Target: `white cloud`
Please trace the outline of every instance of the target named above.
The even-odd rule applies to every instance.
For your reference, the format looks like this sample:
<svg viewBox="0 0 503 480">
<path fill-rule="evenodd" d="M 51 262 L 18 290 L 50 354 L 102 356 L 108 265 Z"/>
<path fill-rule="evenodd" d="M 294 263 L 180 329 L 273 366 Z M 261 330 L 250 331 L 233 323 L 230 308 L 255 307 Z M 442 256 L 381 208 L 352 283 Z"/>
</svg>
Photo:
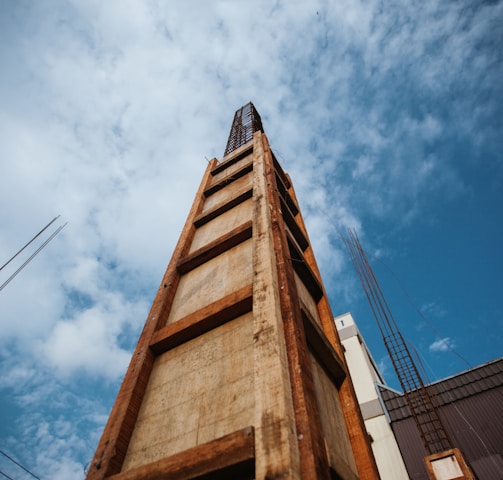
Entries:
<svg viewBox="0 0 503 480">
<path fill-rule="evenodd" d="M 71 319 L 59 321 L 45 340 L 41 348 L 41 354 L 55 370 L 64 376 L 81 371 L 96 377 L 100 376 L 115 379 L 122 375 L 130 359 L 130 352 L 120 345 L 121 336 L 128 325 L 139 325 L 139 319 L 146 316 L 145 302 L 133 303 L 126 300 L 120 295 L 108 293 L 100 299 L 100 303 L 75 313 Z"/>
<path fill-rule="evenodd" d="M 454 342 L 451 338 L 447 337 L 443 338 L 442 338 L 435 341 L 429 345 L 429 350 L 432 352 L 445 352 L 450 350 L 454 348 Z"/>
<path fill-rule="evenodd" d="M 495 62 L 496 49 L 484 47 L 503 8 L 501 4 L 476 8 L 467 17 L 461 5 L 430 2 L 402 4 L 399 9 L 383 10 L 380 2 L 196 2 L 171 3 L 158 1 L 88 2 L 53 2 L 45 3 L 11 3 L 0 15 L 0 100 L 0 157 L 3 163 L 0 178 L 0 258 L 7 258 L 58 212 L 69 226 L 2 292 L 0 299 L 0 345 L 5 354 L 3 387 L 16 390 L 22 406 L 42 404 L 52 397 L 63 398 L 57 408 L 65 409 L 69 401 L 54 382 L 115 382 L 120 378 L 185 219 L 206 164 L 205 157 L 221 157 L 234 110 L 252 99 L 261 113 L 268 136 L 285 170 L 291 174 L 325 282 L 333 297 L 347 299 L 355 296 L 354 278 L 347 275 L 348 264 L 336 230 L 351 225 L 365 237 L 366 219 L 377 219 L 398 229 L 417 220 L 436 200 L 464 195 L 469 187 L 460 173 L 460 160 L 428 150 L 438 139 L 466 137 L 479 147 L 498 136 L 495 127 L 480 128 L 494 114 L 496 101 L 478 103 L 480 97 L 494 98 L 499 77 Z M 52 439 L 73 439 L 79 435 L 60 420 L 57 434 L 48 424 L 37 448 L 46 452 L 47 462 L 38 462 L 50 478 L 79 478 L 77 459 L 84 453 L 64 450 L 63 440 L 47 451 Z M 91 423 L 96 438 L 107 412 L 102 411 Z M 83 397 L 96 399 L 98 388 L 79 392 Z"/>
<path fill-rule="evenodd" d="M 429 302 L 421 305 L 420 310 L 427 318 L 430 317 L 440 318 L 445 317 L 448 312 L 445 307 L 437 302 Z"/>
</svg>

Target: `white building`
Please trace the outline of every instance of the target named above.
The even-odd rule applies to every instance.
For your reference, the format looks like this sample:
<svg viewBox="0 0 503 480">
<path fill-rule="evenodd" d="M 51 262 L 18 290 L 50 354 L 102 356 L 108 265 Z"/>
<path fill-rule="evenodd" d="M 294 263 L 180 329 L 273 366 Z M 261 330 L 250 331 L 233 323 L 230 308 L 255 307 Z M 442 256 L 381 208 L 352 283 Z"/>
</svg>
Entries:
<svg viewBox="0 0 503 480">
<path fill-rule="evenodd" d="M 372 440 L 371 444 L 381 478 L 385 480 L 400 480 L 409 479 L 400 451 L 378 392 L 377 385 L 385 383 L 363 339 L 351 314 L 347 313 L 334 319 L 340 338 L 345 350 L 345 356 L 367 430 Z"/>
</svg>

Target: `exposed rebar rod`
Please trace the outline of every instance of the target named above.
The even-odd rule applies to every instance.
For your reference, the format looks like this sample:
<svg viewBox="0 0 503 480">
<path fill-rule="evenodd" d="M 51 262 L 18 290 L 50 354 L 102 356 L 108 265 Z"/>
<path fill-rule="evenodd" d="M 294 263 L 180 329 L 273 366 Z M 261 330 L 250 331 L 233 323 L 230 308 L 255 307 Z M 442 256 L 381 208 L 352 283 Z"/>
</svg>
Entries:
<svg viewBox="0 0 503 480">
<path fill-rule="evenodd" d="M 361 283 L 383 339 L 395 371 L 397 375 L 412 416 L 415 422 L 426 450 L 429 454 L 438 453 L 452 447 L 435 405 L 433 397 L 425 386 L 404 339 L 397 325 L 379 284 L 369 263 L 355 231 L 348 228 L 347 235 L 341 235 Z"/>
<path fill-rule="evenodd" d="M 252 140 L 253 134 L 257 131 L 263 131 L 263 128 L 261 118 L 254 106 L 250 101 L 249 103 L 238 109 L 235 113 L 232 125 L 224 155 L 225 156 Z"/>
</svg>

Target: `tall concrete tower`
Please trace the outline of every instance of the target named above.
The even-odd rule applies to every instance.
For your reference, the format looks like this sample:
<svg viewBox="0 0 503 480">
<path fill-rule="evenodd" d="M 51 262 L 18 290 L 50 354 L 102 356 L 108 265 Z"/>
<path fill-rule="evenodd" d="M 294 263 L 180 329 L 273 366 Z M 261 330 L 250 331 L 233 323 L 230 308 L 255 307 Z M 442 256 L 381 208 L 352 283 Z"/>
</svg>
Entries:
<svg viewBox="0 0 503 480">
<path fill-rule="evenodd" d="M 172 479 L 375 479 L 379 477 L 329 305 L 291 183 L 272 153 L 259 115 L 251 103 L 236 111 L 224 158 L 210 160 L 184 228 L 156 296 L 124 380 L 88 472 L 87 480 Z"/>
</svg>

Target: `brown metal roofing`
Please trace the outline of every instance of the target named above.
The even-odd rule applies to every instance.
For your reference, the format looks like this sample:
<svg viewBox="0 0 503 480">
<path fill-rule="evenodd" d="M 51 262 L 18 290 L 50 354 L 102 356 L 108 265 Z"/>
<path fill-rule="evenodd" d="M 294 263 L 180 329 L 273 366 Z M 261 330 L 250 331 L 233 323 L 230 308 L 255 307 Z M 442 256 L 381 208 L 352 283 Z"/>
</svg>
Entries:
<svg viewBox="0 0 503 480">
<path fill-rule="evenodd" d="M 440 406 L 475 395 L 479 394 L 485 391 L 503 386 L 503 357 L 496 360 L 437 382 L 427 385 L 427 387 L 437 400 L 437 402 Z M 407 405 L 405 398 L 401 393 L 388 389 L 384 387 L 380 387 L 382 397 L 386 404 L 392 422 L 410 416 L 410 412 Z"/>
<path fill-rule="evenodd" d="M 461 450 L 479 480 L 503 480 L 503 357 L 496 360 L 430 385 L 436 391 L 439 404 L 439 412 L 453 444 Z M 403 395 L 385 387 L 380 387 L 380 393 L 386 408 L 411 479 L 417 480 L 428 479 L 422 460 L 426 454 L 418 432 Z"/>
</svg>

